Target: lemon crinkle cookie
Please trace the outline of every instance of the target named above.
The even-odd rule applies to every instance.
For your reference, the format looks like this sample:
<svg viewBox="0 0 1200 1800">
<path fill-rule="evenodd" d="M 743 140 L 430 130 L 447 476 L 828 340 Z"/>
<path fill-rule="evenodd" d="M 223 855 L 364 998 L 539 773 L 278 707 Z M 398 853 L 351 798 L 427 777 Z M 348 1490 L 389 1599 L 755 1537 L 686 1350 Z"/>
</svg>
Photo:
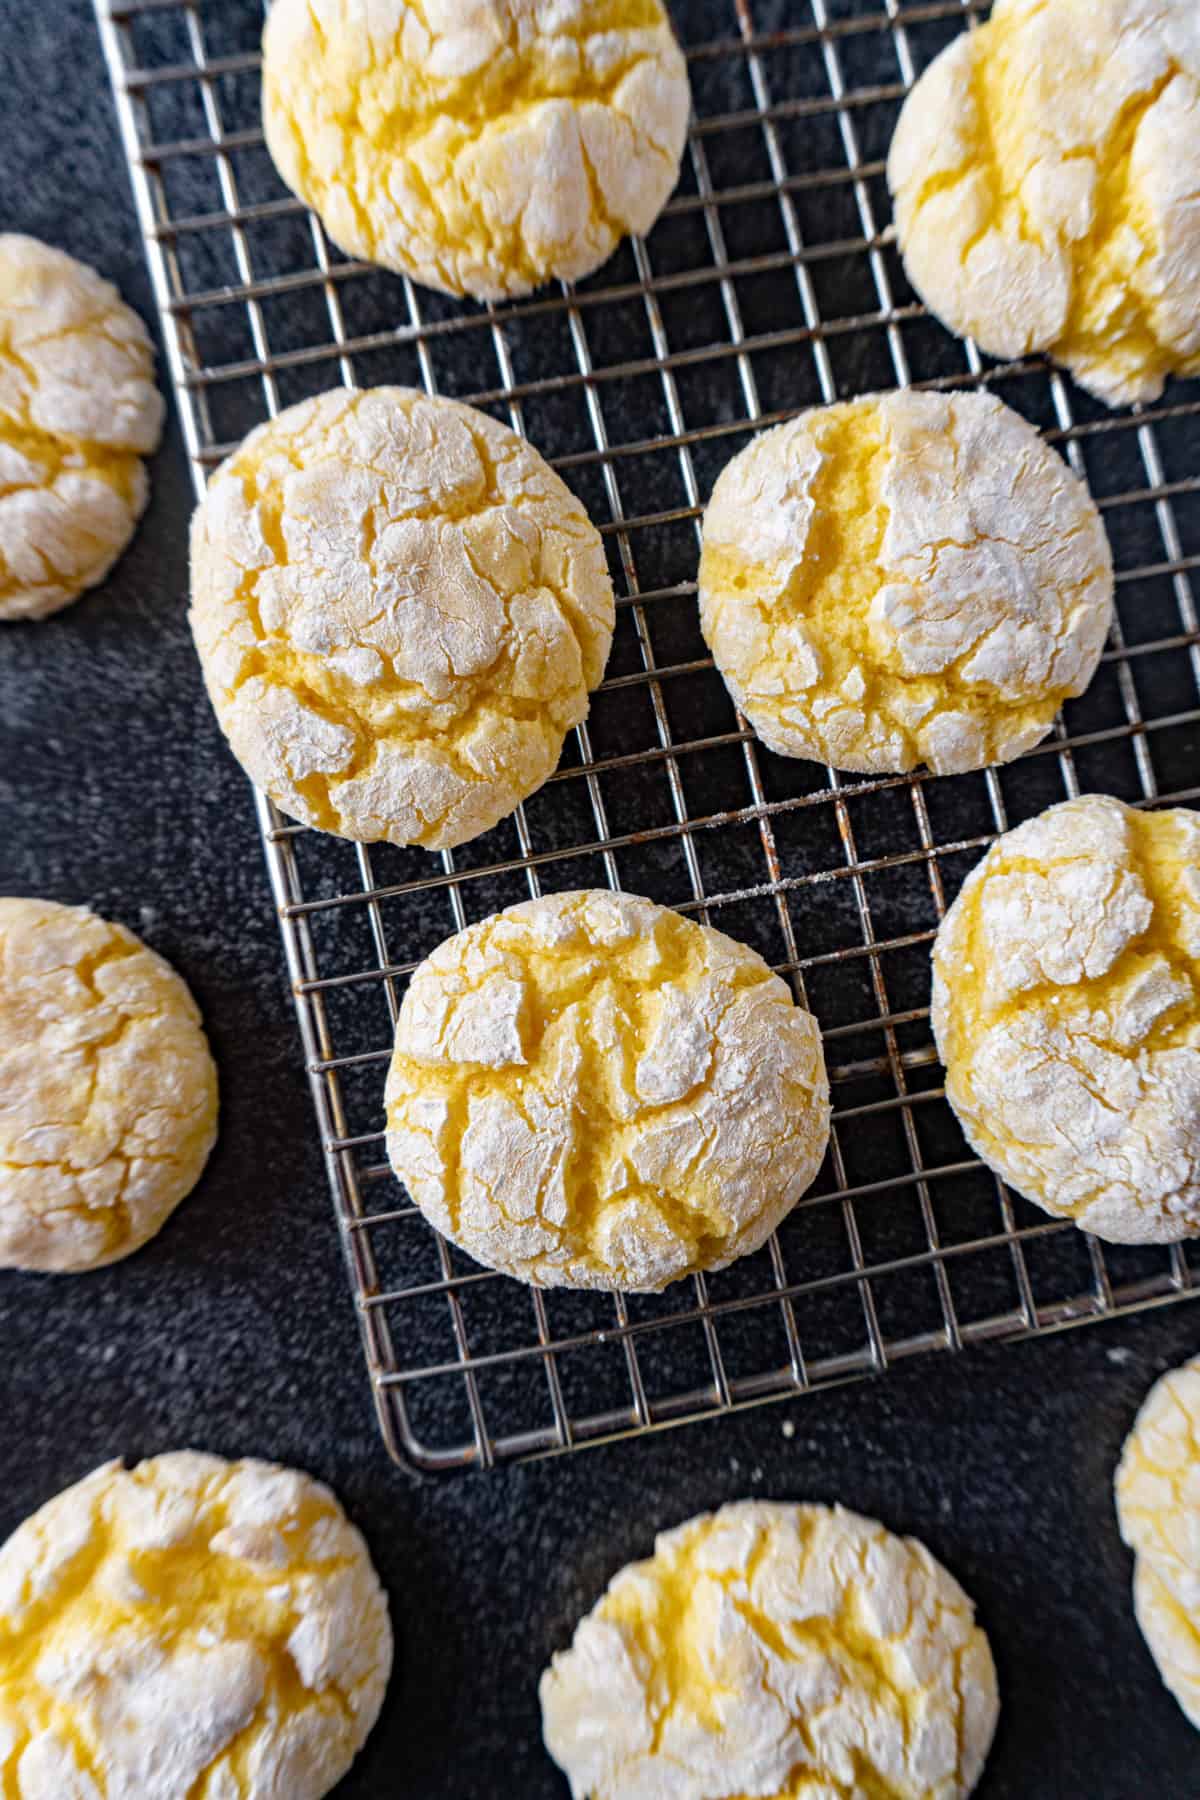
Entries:
<svg viewBox="0 0 1200 1800">
<path fill-rule="evenodd" d="M 1154 1383 L 1126 1440 L 1114 1483 L 1122 1536 L 1137 1558 L 1133 1575 L 1133 1608 L 1160 1675 L 1195 1726 L 1200 1726 L 1200 1356 Z"/>
<path fill-rule="evenodd" d="M 991 1167 L 1045 1209 L 1114 1242 L 1171 1242 L 1200 1232 L 1200 815 L 1187 810 L 1141 813 L 1112 798 L 1093 795 L 1058 805 L 1002 837 L 968 878 L 938 931 L 933 957 L 932 1020 L 946 1075 L 946 1093 L 972 1145 Z"/>
<path fill-rule="evenodd" d="M 1163 1376 L 1151 1389 L 1124 1445 L 1114 1488 L 1122 1536 L 1136 1556 L 1134 1595 L 1136 1616 L 1162 1676 L 1192 1723 L 1200 1728 L 1200 1357 Z"/>
<path fill-rule="evenodd" d="M 1184 1606 L 1164 1578 L 1158 1565 L 1148 1558 L 1137 1558 L 1133 1580 L 1133 1593 L 1135 1617 L 1161 1677 L 1193 1726 L 1200 1728 L 1200 1613 Z"/>
<path fill-rule="evenodd" d="M 446 940 L 416 971 L 402 1002 L 385 1096 L 389 1154 L 394 1169 L 430 1222 L 479 1261 L 537 1285 L 657 1291 L 690 1271 L 719 1268 L 758 1248 L 810 1184 L 822 1160 L 828 1135 L 828 1087 L 817 1024 L 753 950 L 647 900 L 620 893 L 584 890 L 520 903 Z"/>
<path fill-rule="evenodd" d="M 181 1800 L 184 1795 L 234 1800 L 319 1800 L 340 1781 L 376 1720 L 391 1667 L 392 1642 L 386 1601 L 361 1537 L 328 1489 L 304 1474 L 256 1460 L 231 1462 L 192 1451 L 162 1455 L 127 1469 L 112 1461 L 56 1496 L 20 1526 L 0 1551 L 0 1786 L 23 1800 Z"/>
<path fill-rule="evenodd" d="M 1169 373 L 1200 373 L 1200 12 L 1193 0 L 998 0 L 989 23 L 956 39 L 926 71 L 905 102 L 887 164 L 899 239 L 910 280 L 934 312 L 956 333 L 973 336 L 988 353 L 1010 359 L 1046 350 L 1097 396 L 1112 405 L 1155 399 Z"/>
<path fill-rule="evenodd" d="M 289 816 L 347 838 L 446 848 L 478 835 L 508 814 L 553 772 L 567 730 L 582 721 L 610 649 L 615 609 L 600 538 L 578 501 L 533 448 L 510 430 L 471 408 L 401 388 L 332 392 L 299 404 L 259 429 L 214 473 L 192 528 L 192 628 L 217 718 L 244 768 Z"/>
<path fill-rule="evenodd" d="M 903 390 L 809 411 L 753 440 L 721 473 L 704 516 L 699 588 L 702 629 L 733 698 L 770 749 L 856 772 L 906 771 L 922 762 L 943 774 L 1009 760 L 1044 738 L 1064 698 L 1082 693 L 1095 670 L 1112 617 L 1112 560 L 1099 514 L 1082 485 L 1025 420 L 992 397 L 974 392 L 952 396 Z"/>
<path fill-rule="evenodd" d="M 153 378 L 153 347 L 140 319 L 93 269 L 28 236 L 0 233 L 0 621 L 41 618 L 64 607 L 102 580 L 127 544 L 147 501 L 148 481 L 141 459 L 158 445 L 164 408 Z"/>
<path fill-rule="evenodd" d="M 1200 1726 L 1200 1356 L 1154 1383 L 1126 1440 L 1114 1483 L 1122 1535 L 1137 1559 L 1133 1573 L 1133 1608 L 1160 1675 L 1195 1726 Z"/>
<path fill-rule="evenodd" d="M 1136 1556 L 1149 1558 L 1186 1609 L 1200 1617 L 1200 1357 L 1163 1375 L 1151 1388 L 1126 1439 L 1116 1477 L 1115 1492 L 1122 1537 Z"/>
<path fill-rule="evenodd" d="M 183 980 L 131 932 L 84 909 L 38 899 L 0 898 L 0 1266 L 60 1272 L 88 1270 L 126 1256 L 151 1238 L 197 1182 L 216 1137 L 217 1078 L 195 1003 Z"/>
<path fill-rule="evenodd" d="M 923 1546 L 843 1508 L 753 1501 L 731 1504 L 658 1536 L 653 1559 L 623 1569 L 542 1677 L 540 1692 L 546 1746 L 569 1778 L 573 1800 L 619 1800 L 668 1795 L 674 1800 L 717 1800 L 752 1795 L 777 1800 L 844 1794 L 904 1795 L 905 1800 L 955 1800 L 972 1792 L 987 1757 L 998 1713 L 996 1678 L 989 1647 L 965 1591 Z"/>
<path fill-rule="evenodd" d="M 420 5 L 378 0 L 365 11 L 358 0 L 274 0 L 264 35 L 264 129 L 275 164 L 287 185 L 319 213 L 331 236 L 349 253 L 411 275 L 431 287 L 488 300 L 523 294 L 549 279 L 579 279 L 603 264 L 624 234 L 648 232 L 676 183 L 691 105 L 685 65 L 660 0 L 478 0 Z"/>
</svg>

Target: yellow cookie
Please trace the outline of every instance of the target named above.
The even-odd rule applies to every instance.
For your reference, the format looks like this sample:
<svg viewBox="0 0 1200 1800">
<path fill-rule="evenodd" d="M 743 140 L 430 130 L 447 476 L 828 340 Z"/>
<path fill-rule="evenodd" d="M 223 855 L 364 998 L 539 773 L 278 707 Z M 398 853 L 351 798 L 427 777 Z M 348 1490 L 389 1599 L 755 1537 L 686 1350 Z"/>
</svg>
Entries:
<svg viewBox="0 0 1200 1800">
<path fill-rule="evenodd" d="M 386 1090 L 389 1155 L 394 1169 L 430 1222 L 480 1262 L 537 1285 L 656 1291 L 691 1271 L 720 1268 L 761 1246 L 817 1175 L 828 1137 L 828 1087 L 817 1024 L 753 950 L 649 901 L 625 894 L 586 890 L 520 903 L 449 938 L 417 969 L 403 1000 Z"/>
<path fill-rule="evenodd" d="M 360 0 L 274 0 L 264 35 L 263 119 L 268 146 L 286 184 L 319 213 L 330 234 L 348 253 L 409 274 L 431 287 L 488 300 L 523 294 L 552 278 L 579 279 L 604 263 L 625 233 L 647 233 L 676 183 L 691 104 L 685 65 L 660 0 L 472 0 L 416 7 L 399 0 L 374 0 L 365 13 Z"/>
<path fill-rule="evenodd" d="M 757 437 L 723 470 L 704 516 L 699 591 L 702 629 L 735 702 L 770 749 L 856 772 L 907 771 L 922 761 L 938 773 L 954 773 L 1012 759 L 1045 736 L 1064 698 L 1082 693 L 1095 670 L 1111 620 L 1113 581 L 1110 551 L 1098 513 L 1086 491 L 1025 420 L 988 394 L 945 395 L 904 390 L 814 410 Z"/>
<path fill-rule="evenodd" d="M 147 501 L 148 482 L 141 458 L 158 446 L 164 405 L 153 383 L 153 347 L 140 319 L 93 269 L 30 237 L 0 233 L 0 621 L 39 618 L 61 609 L 103 579 L 129 540 Z"/>
<path fill-rule="evenodd" d="M 567 730 L 582 721 L 611 646 L 615 606 L 600 539 L 579 502 L 533 448 L 510 430 L 469 407 L 400 387 L 361 392 L 338 390 L 299 404 L 255 431 L 213 475 L 192 527 L 192 628 L 216 715 L 244 769 L 292 818 L 348 838 L 441 848 L 461 844 L 503 819 L 554 771 Z"/>
<path fill-rule="evenodd" d="M 304 1474 L 270 1464 L 182 1452 L 147 1460 L 128 1470 L 113 1461 L 55 1497 L 21 1525 L 0 1551 L 0 1788 L 25 1800 L 319 1800 L 339 1782 L 376 1721 L 391 1665 L 392 1644 L 387 1605 L 362 1539 L 328 1490 Z"/>
<path fill-rule="evenodd" d="M 1138 1556 L 1147 1559 L 1183 1609 L 1196 1621 L 1198 1673 L 1200 1669 L 1200 1362 L 1199 1358 L 1162 1376 L 1150 1390 L 1124 1446 L 1115 1481 L 1116 1501 L 1123 1539 Z"/>
<path fill-rule="evenodd" d="M 1112 798 L 1093 795 L 1056 806 L 1000 838 L 967 880 L 939 929 L 933 952 L 932 1021 L 946 1073 L 946 1092 L 973 1147 L 1004 1179 L 1047 1210 L 1114 1242 L 1171 1242 L 1200 1232 L 1200 814 L 1187 810 L 1141 813 Z"/>
<path fill-rule="evenodd" d="M 1140 1557 L 1135 1567 L 1133 1586 L 1135 1616 L 1163 1681 L 1193 1725 L 1200 1729 L 1200 1613 L 1184 1607 L 1153 1561 Z"/>
<path fill-rule="evenodd" d="M 1124 1446 L 1114 1485 L 1122 1537 L 1135 1553 L 1134 1598 L 1136 1617 L 1164 1681 L 1194 1725 L 1200 1726 L 1200 1362 L 1200 1357 L 1164 1375 L 1150 1390 Z"/>
<path fill-rule="evenodd" d="M 1046 350 L 1097 396 L 1113 405 L 1155 399 L 1169 374 L 1200 373 L 1200 11 L 1194 0 L 998 0 L 989 23 L 954 40 L 908 95 L 887 162 L 899 240 L 910 280 L 930 307 L 954 332 L 974 337 L 985 351 L 1007 359 Z"/>
<path fill-rule="evenodd" d="M 217 1079 L 195 1002 L 180 976 L 130 932 L 83 909 L 44 900 L 0 898 L 0 1266 L 63 1272 L 95 1268 L 131 1254 L 157 1232 L 200 1175 L 216 1137 Z"/>
<path fill-rule="evenodd" d="M 574 1800 L 632 1800 L 633 1796 L 702 1800 L 754 1795 L 763 1800 L 833 1800 L 833 1796 L 903 1796 L 905 1800 L 960 1800 L 974 1789 L 989 1751 L 999 1708 L 991 1651 L 967 1594 L 923 1546 L 840 1507 L 741 1501 L 658 1536 L 653 1559 L 623 1569 L 542 1677 L 540 1692 L 546 1747 L 568 1776 Z"/>
</svg>

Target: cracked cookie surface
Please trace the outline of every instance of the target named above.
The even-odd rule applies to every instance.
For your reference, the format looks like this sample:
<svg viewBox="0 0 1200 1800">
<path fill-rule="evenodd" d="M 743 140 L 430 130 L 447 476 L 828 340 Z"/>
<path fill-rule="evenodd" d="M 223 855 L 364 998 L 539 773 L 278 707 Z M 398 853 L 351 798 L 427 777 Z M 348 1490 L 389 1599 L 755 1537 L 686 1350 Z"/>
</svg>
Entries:
<svg viewBox="0 0 1200 1800">
<path fill-rule="evenodd" d="M 1156 399 L 1168 375 L 1200 373 L 1200 15 L 1193 0 L 998 0 L 989 23 L 956 39 L 925 72 L 905 102 L 887 162 L 898 234 L 908 276 L 926 303 L 950 328 L 1004 359 L 1046 350 L 1085 387 L 1112 406 Z"/>
<path fill-rule="evenodd" d="M 475 409 L 399 387 L 333 392 L 299 404 L 260 428 L 214 473 L 192 526 L 192 629 L 217 717 L 242 767 L 290 817 L 347 838 L 446 848 L 473 838 L 513 811 L 555 768 L 566 732 L 584 719 L 611 645 L 615 607 L 601 541 L 580 503 L 527 441 Z"/>
<path fill-rule="evenodd" d="M 1045 737 L 1064 698 L 1080 694 L 1091 680 L 1112 618 L 1112 560 L 1099 514 L 1083 486 L 1025 420 L 988 394 L 945 395 L 903 390 L 813 410 L 756 438 L 721 473 L 704 516 L 699 595 L 702 630 L 734 700 L 770 749 L 854 772 L 906 771 L 921 763 L 944 775 L 1012 759 Z"/>
<path fill-rule="evenodd" d="M 751 1795 L 773 1800 L 955 1800 L 973 1791 L 988 1753 L 999 1709 L 995 1673 L 986 1637 L 962 1588 L 922 1545 L 839 1507 L 753 1501 L 730 1504 L 657 1537 L 653 1559 L 624 1568 L 543 1676 L 540 1691 L 546 1746 L 570 1779 L 573 1800 L 742 1800 Z"/>
<path fill-rule="evenodd" d="M 130 539 L 148 498 L 148 481 L 141 458 L 157 448 L 165 406 L 153 382 L 153 347 L 141 320 L 94 270 L 38 240 L 17 234 L 0 234 L 0 621 L 41 618 L 63 608 L 103 579 Z"/>
<path fill-rule="evenodd" d="M 1056 806 L 1002 837 L 968 878 L 939 929 L 933 952 L 932 1023 L 946 1074 L 946 1093 L 973 1147 L 995 1171 L 1045 1209 L 1113 1242 L 1172 1242 L 1200 1231 L 1200 814 L 1185 809 L 1141 813 L 1108 796 L 1092 795 Z"/>
<path fill-rule="evenodd" d="M 128 1255 L 150 1239 L 197 1182 L 216 1137 L 217 1077 L 195 1002 L 177 972 L 132 933 L 83 909 L 38 899 L 0 898 L 0 1266 L 63 1272 L 92 1269 Z"/>
<path fill-rule="evenodd" d="M 1150 1390 L 1125 1443 L 1114 1485 L 1122 1537 L 1136 1555 L 1149 1557 L 1188 1610 L 1200 1617 L 1200 1360 L 1196 1359 L 1163 1375 Z"/>
<path fill-rule="evenodd" d="M 1162 1680 L 1192 1724 L 1200 1730 L 1200 1624 L 1195 1609 L 1185 1608 L 1177 1594 L 1163 1577 L 1159 1565 L 1147 1558 L 1137 1558 L 1133 1581 L 1133 1592 L 1135 1616 Z"/>
<path fill-rule="evenodd" d="M 1162 1376 L 1152 1387 L 1125 1442 L 1115 1481 L 1115 1494 L 1122 1537 L 1137 1557 L 1134 1581 L 1135 1613 L 1163 1679 L 1193 1724 L 1200 1727 L 1200 1357 Z"/>
<path fill-rule="evenodd" d="M 828 1137 L 828 1087 L 817 1023 L 751 949 L 645 899 L 595 889 L 522 902 L 447 939 L 416 971 L 402 1002 L 385 1096 L 391 1165 L 431 1223 L 480 1262 L 536 1285 L 656 1291 L 691 1271 L 720 1268 L 761 1246 L 818 1173 Z"/>
<path fill-rule="evenodd" d="M 50 1500 L 0 1547 L 0 1787 L 15 1800 L 299 1800 L 321 1800 L 341 1779 L 375 1722 L 391 1668 L 392 1642 L 386 1602 L 362 1539 L 329 1490 L 302 1473 L 254 1460 L 232 1462 L 186 1450 L 144 1461 L 129 1469 L 111 1462 Z"/>
<path fill-rule="evenodd" d="M 580 279 L 604 262 L 624 235 L 647 233 L 676 184 L 691 102 L 685 64 L 660 0 L 471 0 L 451 6 L 439 0 L 377 0 L 365 11 L 356 0 L 274 0 L 264 35 L 263 119 L 268 146 L 284 182 L 320 215 L 333 240 L 352 255 L 407 273 L 434 289 L 492 300 L 526 293 L 552 278 Z"/>
</svg>

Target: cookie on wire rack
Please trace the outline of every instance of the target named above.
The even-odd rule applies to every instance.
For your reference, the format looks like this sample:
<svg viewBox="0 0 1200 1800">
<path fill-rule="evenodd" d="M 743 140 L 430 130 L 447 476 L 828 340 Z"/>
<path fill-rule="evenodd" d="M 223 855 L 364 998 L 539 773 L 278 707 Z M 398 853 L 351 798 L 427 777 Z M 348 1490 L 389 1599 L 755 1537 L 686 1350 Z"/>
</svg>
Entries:
<svg viewBox="0 0 1200 1800">
<path fill-rule="evenodd" d="M 522 295 L 552 279 L 579 280 L 606 261 L 624 235 L 647 233 L 677 182 L 691 104 L 685 64 L 660 0 L 573 0 L 568 6 L 540 0 L 472 0 L 460 6 L 420 8 L 379 0 L 365 14 L 359 0 L 274 0 L 264 34 L 263 119 L 267 143 L 284 182 L 320 215 L 332 238 L 351 255 L 392 268 L 438 290 L 490 300 Z"/>
<path fill-rule="evenodd" d="M 721 472 L 704 515 L 699 595 L 701 627 L 732 697 L 770 749 L 857 773 L 903 772 L 923 763 L 941 775 L 1013 759 L 1045 737 L 1064 699 L 1082 693 L 1095 671 L 1112 618 L 1112 560 L 1100 516 L 1084 487 L 1024 419 L 989 394 L 916 392 L 906 389 L 812 410 L 755 438 Z"/>
<path fill-rule="evenodd" d="M 616 612 L 602 544 L 583 507 L 533 447 L 495 420 L 467 406 L 402 387 L 333 391 L 298 404 L 259 428 L 215 471 L 193 519 L 191 626 L 216 716 L 243 768 L 291 818 L 346 838 L 447 849 L 487 831 L 543 783 L 557 765 L 566 732 L 585 718 L 611 644 Z"/>
<path fill-rule="evenodd" d="M 1200 814 L 1184 808 L 1144 813 L 1108 796 L 1090 795 L 1051 808 L 1001 837 L 967 879 L 939 929 L 933 951 L 932 1024 L 946 1074 L 946 1093 L 971 1144 L 993 1169 L 1042 1208 L 1114 1243 L 1168 1243 L 1200 1234 Z"/>
<path fill-rule="evenodd" d="M 1155 400 L 1169 375 L 1200 374 L 1200 12 L 1193 0 L 997 0 L 989 22 L 956 38 L 925 72 L 907 97 L 890 149 L 887 172 L 906 272 L 923 300 L 948 327 L 994 356 L 1012 359 L 1042 350 L 1064 365 L 1081 385 L 1112 406 Z"/>
<path fill-rule="evenodd" d="M 655 1292 L 690 1272 L 718 1269 L 759 1248 L 811 1184 L 823 1158 L 829 1131 L 828 1085 L 817 1022 L 750 948 L 641 897 L 583 889 L 519 903 L 450 937 L 416 970 L 401 1005 L 385 1096 L 388 1152 L 393 1168 L 429 1221 L 481 1263 L 536 1285 Z"/>
</svg>

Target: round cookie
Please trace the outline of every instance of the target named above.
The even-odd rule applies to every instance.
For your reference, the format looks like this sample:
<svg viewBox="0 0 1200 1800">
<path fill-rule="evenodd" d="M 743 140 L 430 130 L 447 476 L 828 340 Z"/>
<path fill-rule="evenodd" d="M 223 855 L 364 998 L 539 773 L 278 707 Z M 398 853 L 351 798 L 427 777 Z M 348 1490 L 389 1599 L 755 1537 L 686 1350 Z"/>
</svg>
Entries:
<svg viewBox="0 0 1200 1800">
<path fill-rule="evenodd" d="M 688 1273 L 721 1268 L 761 1246 L 818 1173 L 828 1137 L 828 1087 L 817 1023 L 751 949 L 647 900 L 625 894 L 586 890 L 525 901 L 464 930 L 441 945 L 414 973 L 401 1007 L 385 1094 L 388 1152 L 394 1170 L 433 1225 L 481 1263 L 537 1285 L 655 1292 Z"/>
<path fill-rule="evenodd" d="M 364 21 L 360 0 L 275 0 L 264 34 L 263 117 L 267 144 L 285 184 L 318 212 L 331 237 L 350 254 L 408 274 L 433 288 L 488 300 L 524 294 L 552 278 L 578 280 L 604 263 L 624 235 L 647 233 L 676 184 L 691 105 L 685 64 L 660 0 L 465 0 L 465 4 L 419 8 L 378 0 Z"/>
<path fill-rule="evenodd" d="M 22 1524 L 0 1550 L 0 1787 L 27 1800 L 172 1800 L 200 1794 L 219 1800 L 319 1800 L 339 1782 L 376 1721 L 390 1670 L 392 1642 L 386 1601 L 361 1537 L 328 1489 L 301 1473 L 263 1462 L 180 1452 L 144 1461 L 129 1470 L 110 1462 L 51 1500 Z"/>
<path fill-rule="evenodd" d="M 446 849 L 489 829 L 545 781 L 557 763 L 565 733 L 583 720 L 611 646 L 615 606 L 600 539 L 581 505 L 533 448 L 509 429 L 468 407 L 400 387 L 333 392 L 299 404 L 254 432 L 213 475 L 192 526 L 192 628 L 217 718 L 246 773 L 292 818 L 348 838 Z"/>
<path fill-rule="evenodd" d="M 196 1184 L 216 1137 L 217 1077 L 195 1003 L 181 977 L 128 930 L 82 909 L 40 899 L 0 898 L 0 1266 L 55 1272 L 83 1271 L 116 1261 L 142 1246 Z"/>
<path fill-rule="evenodd" d="M 1136 1617 L 1163 1679 L 1192 1723 L 1200 1728 L 1200 1361 L 1199 1357 L 1161 1377 L 1151 1389 L 1126 1440 L 1115 1479 L 1115 1494 L 1122 1537 L 1136 1555 L 1133 1589 Z"/>
<path fill-rule="evenodd" d="M 1139 1558 L 1135 1567 L 1133 1586 L 1135 1616 L 1163 1681 L 1193 1725 L 1200 1729 L 1200 1619 L 1195 1610 L 1185 1608 L 1163 1577 L 1157 1564 L 1146 1558 Z"/>
<path fill-rule="evenodd" d="M 961 1587 L 922 1545 L 844 1509 L 754 1501 L 731 1504 L 657 1537 L 653 1559 L 623 1569 L 542 1677 L 540 1692 L 546 1747 L 568 1776 L 574 1800 L 629 1800 L 633 1795 L 695 1800 L 754 1795 L 769 1800 L 846 1795 L 903 1795 L 906 1800 L 955 1800 L 972 1792 L 985 1762 L 999 1712 L 996 1679 L 988 1642 Z"/>
<path fill-rule="evenodd" d="M 1156 399 L 1168 375 L 1200 373 L 1200 14 L 1187 0 L 997 0 L 990 22 L 955 39 L 916 83 L 902 110 L 887 162 L 900 246 L 912 285 L 943 322 L 993 355 L 1010 359 L 1046 350 L 1089 390 L 1111 405 Z"/>
<path fill-rule="evenodd" d="M 148 498 L 148 482 L 141 459 L 158 445 L 164 408 L 153 378 L 153 348 L 141 320 L 93 269 L 28 236 L 0 233 L 0 621 L 41 618 L 64 607 L 103 579 L 130 539 Z"/>
<path fill-rule="evenodd" d="M 1009 1183 L 1047 1210 L 1113 1242 L 1168 1243 L 1200 1232 L 1200 814 L 1188 811 L 1139 812 L 1110 797 L 1093 795 L 1055 806 L 1002 837 L 972 872 L 939 928 L 933 951 L 932 1023 L 946 1075 L 946 1093 L 974 1150 Z"/>
<path fill-rule="evenodd" d="M 899 391 L 812 410 L 755 438 L 721 473 L 704 516 L 699 596 L 702 629 L 732 697 L 770 749 L 857 772 L 907 771 L 921 762 L 943 775 L 1012 759 L 1045 737 L 1064 698 L 1082 693 L 1095 670 L 1112 617 L 1112 561 L 1100 517 L 1083 486 L 1025 420 L 988 394 Z"/>
</svg>

